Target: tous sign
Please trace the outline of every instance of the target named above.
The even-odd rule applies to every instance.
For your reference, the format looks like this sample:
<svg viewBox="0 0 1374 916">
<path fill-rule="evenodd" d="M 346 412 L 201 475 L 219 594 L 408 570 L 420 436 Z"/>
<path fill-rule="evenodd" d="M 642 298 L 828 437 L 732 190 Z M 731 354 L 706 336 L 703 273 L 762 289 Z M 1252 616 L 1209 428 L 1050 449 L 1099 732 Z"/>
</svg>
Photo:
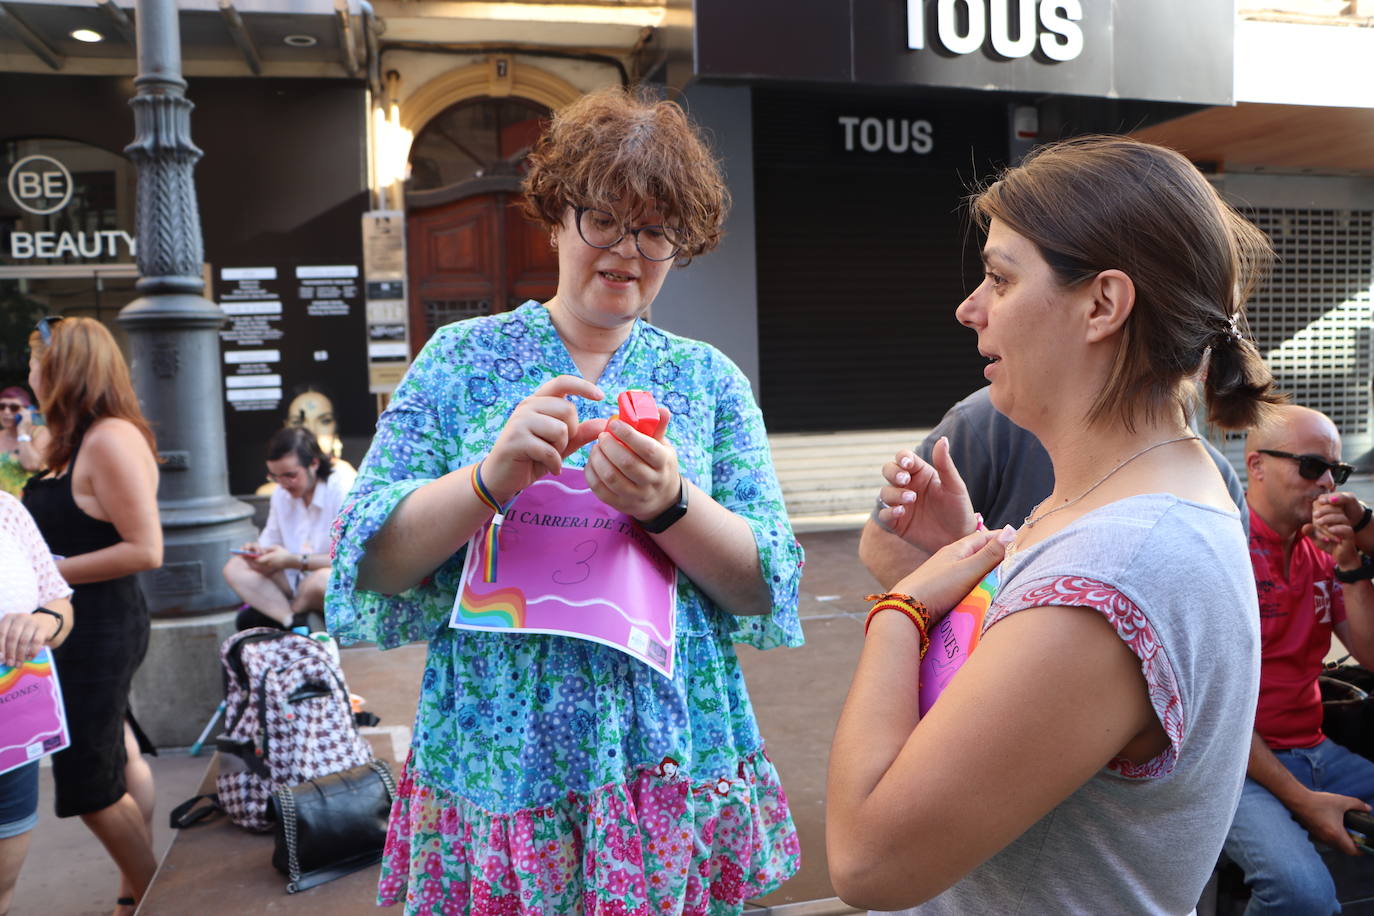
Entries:
<svg viewBox="0 0 1374 916">
<path fill-rule="evenodd" d="M 926 48 L 926 8 L 928 1 L 936 4 L 936 37 L 941 47 L 953 54 L 970 54 L 989 44 L 992 52 L 1006 59 L 1024 58 L 1036 50 L 1052 61 L 1071 61 L 1082 53 L 1084 42 L 1082 30 L 1077 24 L 1083 17 L 1082 3 L 1078 0 L 907 0 L 908 48 L 918 50 Z M 961 23 L 959 13 L 962 8 L 966 21 Z M 1011 9 L 1014 3 L 1016 10 L 1015 21 Z"/>
<path fill-rule="evenodd" d="M 844 149 L 848 152 L 854 151 L 857 145 L 867 152 L 874 153 L 884 150 L 898 154 L 910 152 L 919 155 L 929 154 L 933 148 L 932 123 L 924 119 L 885 118 L 848 116 L 838 116 L 838 123 L 844 128 Z"/>
</svg>

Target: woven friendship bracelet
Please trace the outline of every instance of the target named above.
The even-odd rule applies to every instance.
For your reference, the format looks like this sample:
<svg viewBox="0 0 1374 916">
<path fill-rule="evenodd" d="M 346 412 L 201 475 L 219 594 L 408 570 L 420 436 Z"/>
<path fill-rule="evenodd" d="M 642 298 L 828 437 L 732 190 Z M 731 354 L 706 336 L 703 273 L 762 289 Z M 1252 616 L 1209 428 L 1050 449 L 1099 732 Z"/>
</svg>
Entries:
<svg viewBox="0 0 1374 916">
<path fill-rule="evenodd" d="M 479 461 L 474 467 L 471 479 L 473 490 L 482 502 L 495 513 L 500 514 L 504 510 L 485 485 L 481 477 L 481 466 L 483 462 Z"/>
<path fill-rule="evenodd" d="M 875 615 L 884 610 L 893 610 L 898 611 L 910 619 L 917 629 L 920 637 L 920 656 L 923 660 L 930 644 L 928 633 L 930 618 L 929 612 L 925 605 L 911 596 L 897 593 L 867 595 L 865 600 L 876 601 L 867 617 L 865 624 L 866 635 Z"/>
<path fill-rule="evenodd" d="M 472 487 L 481 502 L 495 513 L 486 534 L 486 555 L 483 570 L 484 583 L 494 582 L 497 574 L 497 559 L 499 548 L 499 535 L 501 526 L 504 521 L 506 511 L 515 500 L 502 507 L 481 479 L 481 466 L 483 462 L 479 461 L 474 467 L 471 477 Z"/>
</svg>

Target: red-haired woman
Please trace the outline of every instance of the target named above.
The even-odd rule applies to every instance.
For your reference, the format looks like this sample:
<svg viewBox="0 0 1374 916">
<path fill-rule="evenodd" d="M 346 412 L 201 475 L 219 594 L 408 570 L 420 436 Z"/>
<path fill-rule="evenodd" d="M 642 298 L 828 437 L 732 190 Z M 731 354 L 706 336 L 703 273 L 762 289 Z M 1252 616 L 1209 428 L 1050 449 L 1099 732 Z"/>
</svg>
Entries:
<svg viewBox="0 0 1374 916">
<path fill-rule="evenodd" d="M 63 679 L 63 692 L 72 744 L 53 758 L 57 816 L 79 816 L 104 845 L 122 872 L 119 906 L 131 910 L 146 889 L 156 866 L 151 843 L 152 777 L 127 724 L 130 682 L 149 645 L 149 615 L 134 574 L 162 565 L 162 537 L 156 499 L 158 475 L 154 437 L 139 407 L 126 364 L 110 332 L 95 319 L 43 319 L 30 339 L 30 385 L 43 406 L 51 438 L 45 454 L 46 472 L 28 481 L 23 499 L 58 561 L 59 572 L 74 588 L 75 625 L 70 639 L 54 654 Z"/>
</svg>

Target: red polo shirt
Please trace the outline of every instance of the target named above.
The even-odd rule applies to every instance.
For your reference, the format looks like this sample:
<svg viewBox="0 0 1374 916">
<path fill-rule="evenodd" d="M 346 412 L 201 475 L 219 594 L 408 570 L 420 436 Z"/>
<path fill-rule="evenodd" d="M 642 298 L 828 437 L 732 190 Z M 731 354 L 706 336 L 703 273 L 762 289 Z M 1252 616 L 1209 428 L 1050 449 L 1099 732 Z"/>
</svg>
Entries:
<svg viewBox="0 0 1374 916">
<path fill-rule="evenodd" d="M 1286 581 L 1283 574 L 1283 543 L 1276 533 L 1251 509 L 1250 514 L 1250 552 L 1255 575 L 1259 606 L 1262 659 L 1256 730 L 1272 749 L 1312 747 L 1321 740 L 1322 705 L 1317 679 L 1330 644 L 1334 624 L 1346 619 L 1341 586 L 1334 578 L 1335 560 L 1304 536 L 1294 542 Z"/>
</svg>

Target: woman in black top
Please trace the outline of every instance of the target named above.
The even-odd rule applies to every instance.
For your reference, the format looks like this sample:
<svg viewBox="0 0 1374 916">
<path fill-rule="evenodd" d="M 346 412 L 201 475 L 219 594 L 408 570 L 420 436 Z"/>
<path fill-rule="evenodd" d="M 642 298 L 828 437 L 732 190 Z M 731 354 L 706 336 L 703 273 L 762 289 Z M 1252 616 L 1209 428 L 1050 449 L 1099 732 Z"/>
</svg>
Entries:
<svg viewBox="0 0 1374 916">
<path fill-rule="evenodd" d="M 45 455 L 47 472 L 28 481 L 23 500 L 58 560 L 58 570 L 74 588 L 75 623 L 71 637 L 56 653 L 72 745 L 53 757 L 57 816 L 80 816 L 106 848 L 122 872 L 119 906 L 131 909 L 146 890 L 156 866 L 151 844 L 152 778 L 126 723 L 131 680 L 148 647 L 148 610 L 133 574 L 162 565 L 162 538 L 156 498 L 158 477 L 155 440 L 140 410 L 123 357 L 108 330 L 94 319 L 44 319 L 30 339 L 30 384 L 44 408 L 51 437 Z"/>
</svg>

